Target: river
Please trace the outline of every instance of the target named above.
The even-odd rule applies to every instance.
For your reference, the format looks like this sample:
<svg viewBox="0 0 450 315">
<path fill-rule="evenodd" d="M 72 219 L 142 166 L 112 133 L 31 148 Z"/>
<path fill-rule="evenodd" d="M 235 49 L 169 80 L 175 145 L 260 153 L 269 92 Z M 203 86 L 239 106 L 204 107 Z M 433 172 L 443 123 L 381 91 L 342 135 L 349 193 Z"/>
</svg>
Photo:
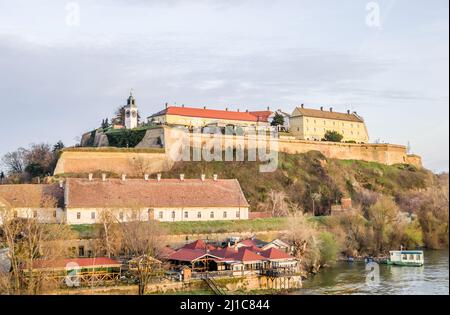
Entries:
<svg viewBox="0 0 450 315">
<path fill-rule="evenodd" d="M 333 267 L 323 269 L 316 275 L 304 280 L 302 289 L 292 294 L 299 295 L 308 295 L 312 294 L 323 295 L 449 295 L 449 249 L 436 251 L 425 251 L 425 265 L 422 267 L 401 267 L 395 266 L 379 265 L 379 277 L 373 272 L 374 277 L 368 277 L 370 272 L 366 270 L 366 264 L 357 262 L 353 263 L 341 262 L 336 263 Z"/>
</svg>

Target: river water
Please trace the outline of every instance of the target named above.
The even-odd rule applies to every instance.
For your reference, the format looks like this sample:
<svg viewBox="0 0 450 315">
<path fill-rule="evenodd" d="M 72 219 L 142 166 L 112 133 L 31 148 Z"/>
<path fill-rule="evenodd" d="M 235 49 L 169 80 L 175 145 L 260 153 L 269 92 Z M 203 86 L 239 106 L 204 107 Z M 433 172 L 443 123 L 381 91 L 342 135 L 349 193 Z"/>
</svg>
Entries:
<svg viewBox="0 0 450 315">
<path fill-rule="evenodd" d="M 303 289 L 292 294 L 301 295 L 315 294 L 322 295 L 449 295 L 449 251 L 447 249 L 436 251 L 425 251 L 425 265 L 422 267 L 401 267 L 395 266 L 379 265 L 379 273 L 376 272 L 377 267 L 372 271 L 366 271 L 366 267 L 365 263 L 355 262 L 356 263 L 338 262 L 332 267 L 323 269 L 316 275 L 310 277 L 303 282 Z"/>
</svg>

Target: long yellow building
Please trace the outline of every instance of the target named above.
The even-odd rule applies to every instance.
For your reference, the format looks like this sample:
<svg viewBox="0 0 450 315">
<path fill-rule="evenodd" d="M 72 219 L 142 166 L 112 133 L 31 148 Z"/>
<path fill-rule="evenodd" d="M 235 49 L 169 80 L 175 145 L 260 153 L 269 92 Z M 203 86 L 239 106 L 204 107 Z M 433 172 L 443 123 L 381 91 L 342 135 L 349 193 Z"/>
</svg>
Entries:
<svg viewBox="0 0 450 315">
<path fill-rule="evenodd" d="M 201 108 L 167 106 L 165 109 L 149 117 L 148 120 L 157 123 L 171 125 L 178 125 L 190 127 L 203 127 L 209 125 L 225 126 L 229 125 L 246 127 L 253 126 L 269 126 L 268 117 L 273 113 L 269 110 L 265 111 L 249 112 L 250 111 L 242 112 L 238 111 L 220 110 Z"/>
<path fill-rule="evenodd" d="M 327 131 L 335 131 L 339 133 L 343 136 L 343 142 L 367 143 L 369 139 L 368 131 L 364 119 L 355 112 L 348 111 L 345 113 L 334 112 L 332 108 L 325 111 L 323 107 L 319 110 L 305 108 L 302 106 L 295 109 L 290 118 L 290 132 L 299 139 L 303 140 L 318 141 L 323 139 Z"/>
</svg>

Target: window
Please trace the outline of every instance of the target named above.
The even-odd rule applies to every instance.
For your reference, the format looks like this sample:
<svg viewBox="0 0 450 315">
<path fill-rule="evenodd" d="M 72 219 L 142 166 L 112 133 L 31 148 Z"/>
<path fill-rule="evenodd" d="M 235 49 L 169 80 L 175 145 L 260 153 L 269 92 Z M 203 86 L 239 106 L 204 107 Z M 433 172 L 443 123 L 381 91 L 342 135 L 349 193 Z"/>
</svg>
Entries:
<svg viewBox="0 0 450 315">
<path fill-rule="evenodd" d="M 188 218 L 188 213 L 186 210 L 184 213 L 184 218 Z"/>
<path fill-rule="evenodd" d="M 301 128 L 297 127 L 297 131 L 300 131 L 300 129 Z"/>
<path fill-rule="evenodd" d="M 159 219 L 163 219 L 163 211 L 160 211 L 158 217 Z"/>
<path fill-rule="evenodd" d="M 326 121 L 324 119 L 323 124 L 326 125 Z"/>
<path fill-rule="evenodd" d="M 57 215 L 57 211 L 55 211 L 57 210 L 53 211 L 53 216 L 55 219 Z"/>
<path fill-rule="evenodd" d="M 38 216 L 37 211 L 38 210 L 34 210 L 33 213 L 33 217 L 36 218 L 37 218 L 37 214 Z"/>
<path fill-rule="evenodd" d="M 176 213 L 175 215 L 175 211 L 172 211 L 171 216 L 172 219 L 175 219 Z"/>
<path fill-rule="evenodd" d="M 13 215 L 15 219 L 16 217 L 17 219 L 18 214 L 17 211 L 14 211 Z"/>
<path fill-rule="evenodd" d="M 210 218 L 213 219 L 214 217 L 214 212 L 210 212 Z"/>
<path fill-rule="evenodd" d="M 223 214 L 223 218 L 227 218 L 227 211 L 224 211 Z"/>
<path fill-rule="evenodd" d="M 77 218 L 78 220 L 81 219 L 81 212 L 77 212 Z"/>
<path fill-rule="evenodd" d="M 91 212 L 91 219 L 93 219 L 94 220 L 96 215 L 95 212 Z"/>
<path fill-rule="evenodd" d="M 84 257 L 85 255 L 85 251 L 84 246 L 79 246 L 78 251 L 78 256 L 80 257 Z"/>
<path fill-rule="evenodd" d="M 200 218 L 202 217 L 202 213 L 200 212 L 197 213 L 197 218 L 201 219 Z"/>
<path fill-rule="evenodd" d="M 120 212 L 119 214 L 119 218 L 122 222 L 124 218 L 124 216 L 123 212 Z"/>
<path fill-rule="evenodd" d="M 238 211 L 240 210 L 236 211 L 236 218 L 240 218 L 240 211 Z"/>
</svg>

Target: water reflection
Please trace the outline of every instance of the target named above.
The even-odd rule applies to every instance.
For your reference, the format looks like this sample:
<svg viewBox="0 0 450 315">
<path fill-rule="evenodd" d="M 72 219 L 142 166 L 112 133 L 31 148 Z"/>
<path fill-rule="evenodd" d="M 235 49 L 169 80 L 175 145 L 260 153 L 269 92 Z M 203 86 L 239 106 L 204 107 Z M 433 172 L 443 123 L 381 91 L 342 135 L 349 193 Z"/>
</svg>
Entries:
<svg viewBox="0 0 450 315">
<path fill-rule="evenodd" d="M 423 294 L 430 295 L 449 295 L 449 249 L 440 251 L 425 251 L 425 266 L 421 267 L 403 267 L 380 265 L 380 280 L 377 285 L 372 282 L 366 283 L 366 277 L 367 273 L 364 263 L 338 263 L 332 268 L 322 270 L 319 274 L 304 281 L 304 288 L 293 294 L 333 294 L 337 295 L 350 294 L 356 294 L 399 295 L 403 294 L 408 295 L 419 295 Z"/>
</svg>

